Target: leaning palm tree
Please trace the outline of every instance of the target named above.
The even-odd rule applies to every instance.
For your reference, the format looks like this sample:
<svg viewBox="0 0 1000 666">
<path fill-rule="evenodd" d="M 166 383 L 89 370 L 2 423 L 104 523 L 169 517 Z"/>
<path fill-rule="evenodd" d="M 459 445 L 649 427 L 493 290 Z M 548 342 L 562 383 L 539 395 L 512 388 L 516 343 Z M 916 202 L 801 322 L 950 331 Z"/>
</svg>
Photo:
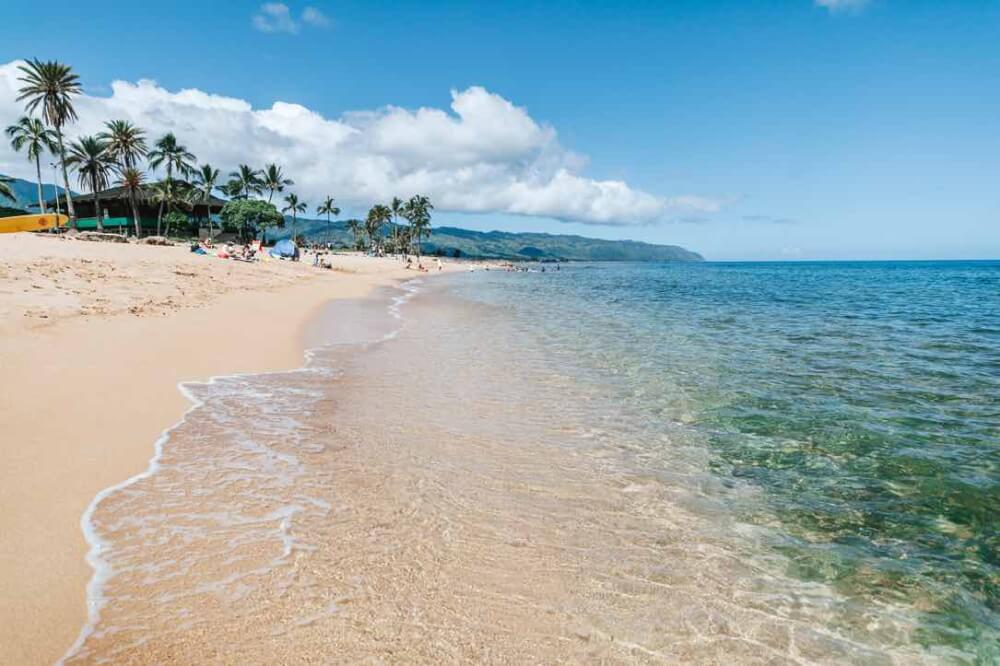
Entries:
<svg viewBox="0 0 1000 666">
<path fill-rule="evenodd" d="M 13 179 L 5 176 L 0 176 L 0 199 L 6 198 L 11 200 L 15 200 L 15 195 L 10 185 Z"/>
<path fill-rule="evenodd" d="M 120 174 L 120 179 L 118 183 L 124 190 L 130 205 L 133 215 L 136 237 L 139 238 L 141 234 L 141 227 L 138 206 L 138 200 L 144 196 L 144 191 L 145 177 L 143 173 L 134 167 L 125 167 Z"/>
<path fill-rule="evenodd" d="M 81 187 L 89 187 L 94 198 L 95 216 L 98 231 L 103 231 L 103 218 L 100 201 L 100 192 L 109 186 L 109 177 L 114 168 L 114 161 L 108 152 L 106 143 L 95 136 L 83 136 L 71 145 L 66 163 L 76 170 Z"/>
<path fill-rule="evenodd" d="M 317 214 L 326 215 L 328 224 L 327 225 L 327 243 L 329 244 L 331 237 L 331 215 L 339 215 L 340 209 L 335 204 L 333 197 L 327 196 L 321 205 L 317 207 Z"/>
<path fill-rule="evenodd" d="M 144 130 L 125 120 L 116 120 L 105 123 L 106 130 L 97 136 L 106 143 L 109 154 L 118 162 L 123 169 L 135 167 L 140 159 L 146 157 L 149 151 L 146 143 Z"/>
<path fill-rule="evenodd" d="M 299 201 L 298 197 L 293 193 L 289 193 L 284 199 L 286 205 L 282 208 L 282 212 L 290 212 L 293 218 L 291 232 L 291 239 L 295 242 L 295 233 L 297 217 L 297 213 L 306 211 L 307 207 L 307 203 Z"/>
<path fill-rule="evenodd" d="M 244 198 L 250 199 L 251 193 L 260 193 L 264 187 L 260 171 L 254 169 L 248 165 L 243 164 L 239 166 L 238 170 L 231 172 L 230 177 L 235 181 L 239 182 Z"/>
<path fill-rule="evenodd" d="M 41 61 L 36 58 L 19 67 L 23 75 L 18 80 L 24 84 L 19 90 L 17 101 L 25 100 L 28 113 L 33 113 L 40 107 L 44 121 L 55 130 L 67 209 L 72 229 L 76 229 L 76 216 L 69 188 L 68 172 L 62 130 L 64 125 L 78 118 L 72 103 L 72 98 L 82 92 L 78 77 L 70 67 L 56 61 Z"/>
<path fill-rule="evenodd" d="M 208 226 L 209 240 L 212 240 L 213 232 L 211 214 L 211 201 L 212 197 L 211 192 L 216 186 L 220 175 L 220 171 L 211 167 L 209 164 L 203 164 L 200 169 L 196 170 L 193 176 L 193 184 L 200 190 L 202 201 L 206 208 L 206 219 Z"/>
<path fill-rule="evenodd" d="M 429 235 L 430 223 L 431 221 L 430 210 L 434 209 L 428 197 L 421 195 L 414 195 L 405 205 L 404 217 L 408 220 L 410 227 L 410 237 L 416 239 L 418 260 L 421 255 L 421 238 Z"/>
<path fill-rule="evenodd" d="M 286 186 L 295 185 L 293 180 L 285 178 L 281 168 L 275 164 L 269 164 L 261 174 L 260 184 L 262 188 L 269 190 L 268 203 L 270 203 L 275 192 L 282 192 Z"/>
<path fill-rule="evenodd" d="M 55 133 L 51 130 L 46 128 L 40 119 L 24 116 L 14 125 L 7 127 L 6 134 L 11 140 L 11 146 L 16 151 L 25 150 L 29 160 L 34 161 L 36 168 L 39 209 L 42 214 L 46 214 L 40 166 L 40 156 L 44 150 L 54 153 L 58 150 Z"/>
</svg>

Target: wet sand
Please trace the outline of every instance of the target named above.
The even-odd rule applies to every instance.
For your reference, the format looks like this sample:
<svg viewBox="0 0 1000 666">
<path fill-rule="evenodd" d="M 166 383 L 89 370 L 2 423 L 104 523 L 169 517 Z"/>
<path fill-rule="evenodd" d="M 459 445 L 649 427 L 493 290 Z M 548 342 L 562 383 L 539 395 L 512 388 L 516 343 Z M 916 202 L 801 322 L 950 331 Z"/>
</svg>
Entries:
<svg viewBox="0 0 1000 666">
<path fill-rule="evenodd" d="M 65 652 L 86 620 L 85 587 L 92 573 L 84 558 L 88 548 L 80 527 L 81 515 L 98 492 L 146 469 L 159 433 L 178 419 L 191 405 L 177 389 L 177 383 L 227 373 L 284 369 L 302 365 L 304 323 L 333 298 L 360 298 L 376 287 L 412 275 L 397 262 L 359 257 L 337 257 L 338 271 L 320 271 L 303 264 L 272 262 L 253 265 L 191 255 L 186 249 L 77 242 L 22 234 L 0 236 L 0 423 L 0 507 L 0 652 L 5 663 L 30 664 L 52 663 Z"/>
</svg>

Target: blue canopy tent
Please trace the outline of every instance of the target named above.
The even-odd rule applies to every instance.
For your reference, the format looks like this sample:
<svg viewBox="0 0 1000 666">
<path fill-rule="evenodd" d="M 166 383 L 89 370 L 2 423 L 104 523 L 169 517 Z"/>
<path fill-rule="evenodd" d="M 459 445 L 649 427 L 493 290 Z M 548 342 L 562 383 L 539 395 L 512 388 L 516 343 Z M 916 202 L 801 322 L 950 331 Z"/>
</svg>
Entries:
<svg viewBox="0 0 1000 666">
<path fill-rule="evenodd" d="M 288 258 L 295 259 L 300 255 L 297 247 L 293 241 L 289 239 L 285 239 L 277 242 L 269 252 L 270 256 L 280 258 Z"/>
</svg>

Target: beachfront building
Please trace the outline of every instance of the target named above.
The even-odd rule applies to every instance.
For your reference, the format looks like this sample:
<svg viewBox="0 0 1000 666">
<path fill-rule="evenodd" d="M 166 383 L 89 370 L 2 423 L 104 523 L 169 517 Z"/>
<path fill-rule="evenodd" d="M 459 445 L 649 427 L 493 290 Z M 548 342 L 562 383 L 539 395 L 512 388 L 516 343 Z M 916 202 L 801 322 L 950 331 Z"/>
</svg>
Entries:
<svg viewBox="0 0 1000 666">
<path fill-rule="evenodd" d="M 134 223 L 132 210 L 125 187 L 115 187 L 100 192 L 100 202 L 104 217 L 102 221 L 105 231 L 121 233 L 123 229 L 129 233 L 134 233 Z M 217 229 L 220 225 L 217 215 L 227 201 L 211 196 L 208 207 L 200 197 L 190 211 L 181 209 L 188 219 L 189 228 L 183 231 L 193 232 L 209 226 L 205 216 L 210 210 L 212 222 Z M 97 225 L 94 196 L 91 192 L 71 195 L 77 217 L 77 228 L 81 230 L 95 230 Z M 147 196 L 138 200 L 138 210 L 143 236 L 156 233 L 160 205 Z M 56 200 L 46 202 L 47 210 L 56 211 Z M 65 199 L 61 196 L 58 203 L 61 209 L 65 209 Z"/>
</svg>

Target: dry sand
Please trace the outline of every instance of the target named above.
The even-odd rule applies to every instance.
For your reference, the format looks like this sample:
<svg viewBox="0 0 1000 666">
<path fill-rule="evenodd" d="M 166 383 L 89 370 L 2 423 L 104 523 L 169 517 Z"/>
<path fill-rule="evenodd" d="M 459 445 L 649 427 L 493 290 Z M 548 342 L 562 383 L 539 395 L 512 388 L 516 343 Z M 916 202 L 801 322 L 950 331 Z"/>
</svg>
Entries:
<svg viewBox="0 0 1000 666">
<path fill-rule="evenodd" d="M 86 618 L 85 587 L 92 571 L 84 560 L 87 548 L 79 518 L 93 497 L 101 490 L 145 470 L 159 432 L 178 420 L 188 406 L 176 383 L 223 374 L 297 367 L 302 363 L 304 323 L 330 299 L 363 297 L 376 287 L 414 276 L 394 260 L 337 255 L 333 272 L 278 260 L 249 264 L 190 254 L 186 247 L 160 247 L 83 242 L 43 235 L 0 235 L 0 457 L 0 653 L 5 664 L 53 663 L 68 649 Z M 446 264 L 447 270 L 461 270 L 459 265 Z"/>
</svg>

